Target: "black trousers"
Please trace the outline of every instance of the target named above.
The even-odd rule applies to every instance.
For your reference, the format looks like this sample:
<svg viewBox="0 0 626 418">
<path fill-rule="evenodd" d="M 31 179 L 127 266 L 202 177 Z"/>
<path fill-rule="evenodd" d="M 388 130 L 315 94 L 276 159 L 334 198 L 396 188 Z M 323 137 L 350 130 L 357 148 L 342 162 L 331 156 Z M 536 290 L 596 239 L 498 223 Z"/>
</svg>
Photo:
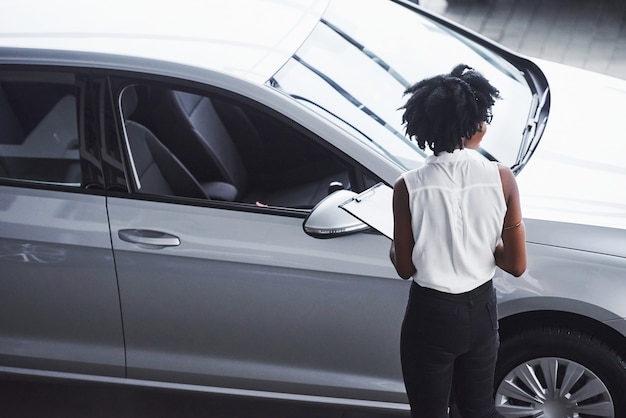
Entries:
<svg viewBox="0 0 626 418">
<path fill-rule="evenodd" d="M 499 343 L 495 290 L 491 281 L 469 292 L 461 294 L 450 294 L 412 284 L 401 332 L 401 357 L 403 376 L 413 418 L 446 418 L 451 391 L 454 390 L 457 406 L 464 418 L 488 418 L 501 417 L 495 409 L 493 391 L 495 365 Z"/>
</svg>

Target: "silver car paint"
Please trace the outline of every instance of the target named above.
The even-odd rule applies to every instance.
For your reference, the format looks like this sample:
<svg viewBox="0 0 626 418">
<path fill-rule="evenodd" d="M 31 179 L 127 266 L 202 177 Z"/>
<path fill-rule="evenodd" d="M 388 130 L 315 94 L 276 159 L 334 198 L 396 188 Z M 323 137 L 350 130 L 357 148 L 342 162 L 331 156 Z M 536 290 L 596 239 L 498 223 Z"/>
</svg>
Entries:
<svg viewBox="0 0 626 418">
<path fill-rule="evenodd" d="M 329 0 L 289 0 L 285 1 L 259 0 L 245 2 L 219 1 L 195 1 L 173 4 L 143 0 L 109 0 L 105 3 L 87 2 L 80 0 L 60 0 L 54 3 L 28 0 L 11 2 L 6 12 L 0 15 L 0 45 L 5 46 L 96 52 L 169 60 L 198 67 L 219 69 L 262 84 L 291 56 L 309 34 L 328 4 Z"/>
<path fill-rule="evenodd" d="M 10 366 L 112 376 L 125 376 L 125 360 L 120 307 L 104 197 L 42 190 L 0 186 L 0 266 L 2 273 L 0 299 L 0 360 L 3 366 Z"/>
<path fill-rule="evenodd" d="M 499 313 L 501 317 L 533 311 L 555 311 L 572 313 L 595 319 L 600 322 L 613 321 L 610 326 L 617 329 L 619 320 L 623 321 L 626 310 L 623 301 L 623 296 L 626 291 L 626 283 L 621 278 L 626 267 L 626 261 L 622 258 L 568 248 L 529 243 L 527 247 L 529 263 L 527 271 L 518 280 L 498 270 L 494 279 L 498 293 L 499 303 Z"/>
<path fill-rule="evenodd" d="M 108 203 L 126 335 L 128 377 L 204 385 L 387 401 L 402 402 L 404 394 L 397 358 L 397 342 L 408 284 L 392 275 L 389 264 L 382 255 L 388 250 L 388 240 L 383 236 L 367 233 L 322 241 L 308 236 L 302 231 L 302 219 L 249 212 L 110 198 Z M 180 238 L 180 247 L 146 248 L 120 240 L 115 232 L 124 229 L 141 229 L 162 231 Z M 372 350 L 362 350 L 374 343 L 378 346 Z"/>
<path fill-rule="evenodd" d="M 517 177 L 524 204 L 524 213 L 527 217 L 580 224 L 605 226 L 622 230 L 626 229 L 626 175 L 624 160 L 626 153 L 626 135 L 622 127 L 624 99 L 626 95 L 626 81 L 544 61 L 538 61 L 549 79 L 552 96 L 550 117 L 538 149 L 527 166 Z M 612 251 L 621 256 L 626 256 L 626 245 L 612 245 Z M 590 88 L 581 86 L 595 86 Z"/>
</svg>

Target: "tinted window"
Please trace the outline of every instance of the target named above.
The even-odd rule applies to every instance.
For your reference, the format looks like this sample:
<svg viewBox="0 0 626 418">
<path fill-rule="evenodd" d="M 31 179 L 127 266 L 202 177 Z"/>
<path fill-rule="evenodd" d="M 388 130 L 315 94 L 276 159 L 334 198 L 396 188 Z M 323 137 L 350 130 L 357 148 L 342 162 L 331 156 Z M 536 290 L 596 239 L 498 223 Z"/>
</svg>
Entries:
<svg viewBox="0 0 626 418">
<path fill-rule="evenodd" d="M 0 80 L 0 177 L 12 179 L 77 186 L 81 186 L 81 176 L 79 154 L 79 141 L 77 117 L 77 90 L 74 86 L 54 83 Z"/>
<path fill-rule="evenodd" d="M 270 115 L 269 111 L 233 99 L 215 95 L 204 95 L 155 86 L 132 86 L 123 91 L 121 105 L 127 138 L 138 192 L 191 197 L 245 203 L 260 206 L 274 206 L 309 209 L 336 188 L 362 189 L 365 183 L 362 173 L 332 150 L 280 117 Z"/>
</svg>

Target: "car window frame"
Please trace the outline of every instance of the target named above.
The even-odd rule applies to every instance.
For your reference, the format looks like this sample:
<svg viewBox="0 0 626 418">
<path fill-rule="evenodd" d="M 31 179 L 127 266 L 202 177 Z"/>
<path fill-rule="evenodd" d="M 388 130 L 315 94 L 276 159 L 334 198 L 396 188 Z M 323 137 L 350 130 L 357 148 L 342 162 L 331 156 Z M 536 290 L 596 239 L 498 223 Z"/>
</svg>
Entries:
<svg viewBox="0 0 626 418">
<path fill-rule="evenodd" d="M 88 69 L 60 67 L 49 65 L 17 64 L 10 64 L 0 67 L 0 82 L 29 82 L 68 85 L 75 90 L 78 151 L 78 159 L 81 181 L 79 185 L 59 182 L 5 177 L 0 177 L 0 185 L 78 193 L 93 193 L 100 194 L 104 189 L 99 153 L 98 122 L 94 117 L 98 112 L 98 107 L 95 101 L 92 82 Z"/>
<path fill-rule="evenodd" d="M 105 129 L 108 134 L 107 141 L 109 148 L 114 141 L 119 153 L 118 165 L 122 167 L 125 178 L 125 184 L 107 184 L 106 188 L 110 196 L 166 203 L 199 206 L 300 218 L 304 219 L 313 210 L 279 206 L 260 206 L 248 203 L 165 195 L 138 193 L 134 184 L 136 184 L 135 171 L 128 152 L 128 140 L 123 129 L 124 117 L 122 113 L 121 95 L 128 86 L 146 86 L 153 85 L 194 94 L 220 98 L 247 106 L 264 113 L 275 120 L 288 126 L 333 154 L 345 164 L 349 165 L 355 174 L 357 187 L 363 190 L 381 180 L 378 176 L 354 159 L 308 129 L 269 106 L 231 91 L 204 83 L 159 75 L 124 71 L 111 71 L 108 76 L 108 102 L 105 112 L 109 114 L 105 117 L 109 125 Z M 116 138 L 111 137 L 112 132 L 116 132 Z"/>
</svg>

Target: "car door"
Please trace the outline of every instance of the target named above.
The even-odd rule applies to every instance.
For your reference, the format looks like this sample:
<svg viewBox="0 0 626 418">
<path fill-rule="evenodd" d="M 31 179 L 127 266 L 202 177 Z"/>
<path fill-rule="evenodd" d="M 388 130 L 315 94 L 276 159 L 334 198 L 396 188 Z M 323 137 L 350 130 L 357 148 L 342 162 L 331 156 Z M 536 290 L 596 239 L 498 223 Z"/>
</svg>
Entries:
<svg viewBox="0 0 626 418">
<path fill-rule="evenodd" d="M 318 139 L 263 113 L 257 113 L 231 99 L 257 130 L 254 136 L 265 148 L 252 153 L 256 161 L 241 159 L 257 187 L 264 177 L 268 178 L 257 199 L 238 189 L 232 199 L 188 196 L 197 192 L 197 187 L 184 188 L 180 183 L 195 182 L 183 162 L 185 154 L 170 152 L 166 159 L 160 153 L 174 148 L 165 147 L 167 133 L 149 114 L 164 109 L 160 104 L 155 110 L 155 86 L 133 86 L 132 100 L 119 100 L 125 117 L 122 142 L 129 153 L 132 193 L 111 193 L 107 201 L 122 305 L 129 377 L 224 388 L 398 402 L 405 401 L 398 354 L 399 331 L 408 288 L 406 283 L 396 278 L 387 257 L 390 241 L 380 233 L 368 232 L 326 240 L 313 238 L 303 231 L 303 220 L 311 209 L 301 207 L 304 192 L 318 176 L 326 195 L 338 182 L 327 182 L 329 173 L 341 177 L 338 166 L 350 172 L 342 187 L 361 188 L 377 180 L 347 157 L 318 143 Z M 233 186 L 225 177 L 195 180 L 210 195 L 218 183 Z M 244 122 L 240 121 L 227 128 L 226 115 L 220 114 L 224 138 L 231 138 Z M 303 166 L 317 165 L 324 173 L 297 178 Z M 215 160 L 207 157 L 205 169 L 213 174 Z M 177 140 L 184 137 L 182 124 L 173 130 Z M 282 135 L 287 143 L 269 143 L 268 131 L 275 142 Z M 278 172 L 283 171 L 282 189 L 269 189 L 281 182 Z M 280 150 L 290 149 L 281 166 Z M 202 107 L 194 97 L 194 110 Z M 211 116 L 198 117 L 205 123 Z M 216 108 L 218 99 L 211 97 Z"/>
<path fill-rule="evenodd" d="M 29 369 L 113 376 L 124 376 L 125 360 L 118 290 L 112 254 L 102 181 L 98 179 L 97 154 L 93 153 L 95 137 L 91 135 L 90 98 L 94 97 L 91 85 L 86 78 L 67 72 L 26 70 L 22 66 L 19 71 L 0 71 L 0 367 L 25 372 Z"/>
</svg>

